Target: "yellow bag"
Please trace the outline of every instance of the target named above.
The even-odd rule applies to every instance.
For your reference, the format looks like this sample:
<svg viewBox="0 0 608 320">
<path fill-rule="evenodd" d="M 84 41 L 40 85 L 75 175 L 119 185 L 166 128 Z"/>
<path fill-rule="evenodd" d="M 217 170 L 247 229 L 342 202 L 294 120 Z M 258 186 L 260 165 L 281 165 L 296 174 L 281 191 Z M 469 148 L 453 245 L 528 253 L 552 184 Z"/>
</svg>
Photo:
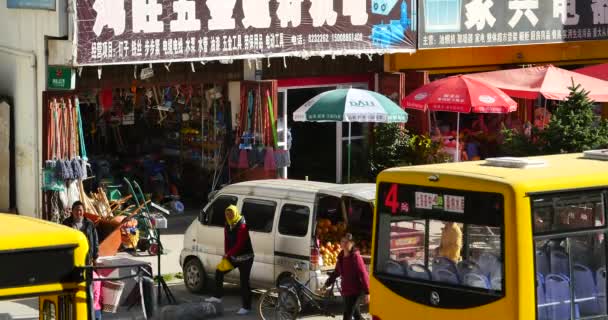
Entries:
<svg viewBox="0 0 608 320">
<path fill-rule="evenodd" d="M 231 262 L 227 259 L 223 258 L 219 264 L 218 263 L 217 270 L 218 270 L 222 272 L 226 272 L 230 271 L 235 268 L 234 267 Z"/>
</svg>

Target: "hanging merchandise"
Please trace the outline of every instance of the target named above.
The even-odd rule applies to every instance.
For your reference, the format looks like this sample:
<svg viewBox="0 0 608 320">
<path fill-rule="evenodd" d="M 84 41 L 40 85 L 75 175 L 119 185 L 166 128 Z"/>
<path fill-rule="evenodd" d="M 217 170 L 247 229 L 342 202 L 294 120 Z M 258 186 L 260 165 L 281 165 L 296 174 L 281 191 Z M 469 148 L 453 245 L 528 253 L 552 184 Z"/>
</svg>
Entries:
<svg viewBox="0 0 608 320">
<path fill-rule="evenodd" d="M 289 151 L 278 147 L 278 136 L 276 127 L 274 119 L 274 115 L 272 101 L 269 91 L 266 91 L 266 94 L 268 102 L 268 107 L 273 138 L 275 150 L 274 154 L 275 164 L 276 168 L 281 168 L 290 167 L 290 156 Z"/>
</svg>

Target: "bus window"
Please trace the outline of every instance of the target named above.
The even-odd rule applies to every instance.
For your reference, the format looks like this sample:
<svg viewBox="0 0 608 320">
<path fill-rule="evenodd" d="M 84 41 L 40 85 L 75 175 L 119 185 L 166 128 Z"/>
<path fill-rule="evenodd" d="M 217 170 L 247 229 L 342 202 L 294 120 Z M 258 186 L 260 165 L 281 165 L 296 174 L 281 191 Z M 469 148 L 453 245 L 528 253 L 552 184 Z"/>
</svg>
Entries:
<svg viewBox="0 0 608 320">
<path fill-rule="evenodd" d="M 503 198 L 500 194 L 429 188 L 422 190 L 418 187 L 392 184 L 381 184 L 378 195 L 378 216 L 374 276 L 384 283 L 397 288 L 404 288 L 399 294 L 416 300 L 414 286 L 425 285 L 452 289 L 455 295 L 462 292 L 484 294 L 500 297 L 504 295 L 503 217 Z M 479 298 L 479 303 L 491 300 Z"/>
<path fill-rule="evenodd" d="M 556 195 L 536 196 L 532 198 L 532 212 L 534 221 L 537 319 L 583 319 L 602 315 L 606 315 L 606 239 L 604 197 L 602 191 L 591 191 Z"/>
</svg>

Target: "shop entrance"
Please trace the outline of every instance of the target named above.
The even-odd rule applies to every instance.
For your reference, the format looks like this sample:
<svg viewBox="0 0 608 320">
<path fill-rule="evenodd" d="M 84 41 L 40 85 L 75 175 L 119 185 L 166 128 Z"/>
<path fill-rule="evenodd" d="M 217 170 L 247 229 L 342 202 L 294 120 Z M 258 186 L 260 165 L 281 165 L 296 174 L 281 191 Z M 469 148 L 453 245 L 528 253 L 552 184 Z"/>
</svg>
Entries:
<svg viewBox="0 0 608 320">
<path fill-rule="evenodd" d="M 346 173 L 346 168 L 348 128 L 348 124 L 313 122 L 293 122 L 293 113 L 306 102 L 320 93 L 339 88 L 355 88 L 368 89 L 368 83 L 350 83 L 348 84 L 334 84 L 319 86 L 285 87 L 279 88 L 278 99 L 279 113 L 281 117 L 278 127 L 282 147 L 286 147 L 285 141 L 291 140 L 290 150 L 291 164 L 289 168 L 285 168 L 281 174 L 282 178 L 299 179 L 309 178 L 309 180 L 329 182 L 342 182 Z M 351 127 L 353 152 L 351 165 L 355 163 L 361 163 L 361 159 L 364 155 L 364 136 L 363 132 L 368 124 L 353 123 Z M 287 132 L 291 133 L 289 138 Z"/>
</svg>

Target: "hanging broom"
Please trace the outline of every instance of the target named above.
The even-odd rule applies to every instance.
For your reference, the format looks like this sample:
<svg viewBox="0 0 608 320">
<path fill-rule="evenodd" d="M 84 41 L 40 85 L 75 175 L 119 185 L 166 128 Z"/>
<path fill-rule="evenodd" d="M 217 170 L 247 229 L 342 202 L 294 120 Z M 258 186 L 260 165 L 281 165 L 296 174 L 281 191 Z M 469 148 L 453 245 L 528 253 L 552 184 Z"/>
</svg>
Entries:
<svg viewBox="0 0 608 320">
<path fill-rule="evenodd" d="M 278 144 L 276 130 L 274 122 L 274 115 L 273 106 L 269 91 L 266 91 L 268 112 L 271 126 L 273 137 L 273 145 L 266 148 L 264 166 L 265 170 L 269 171 L 276 170 L 276 163 L 274 153 L 274 148 L 278 147 Z"/>
</svg>

